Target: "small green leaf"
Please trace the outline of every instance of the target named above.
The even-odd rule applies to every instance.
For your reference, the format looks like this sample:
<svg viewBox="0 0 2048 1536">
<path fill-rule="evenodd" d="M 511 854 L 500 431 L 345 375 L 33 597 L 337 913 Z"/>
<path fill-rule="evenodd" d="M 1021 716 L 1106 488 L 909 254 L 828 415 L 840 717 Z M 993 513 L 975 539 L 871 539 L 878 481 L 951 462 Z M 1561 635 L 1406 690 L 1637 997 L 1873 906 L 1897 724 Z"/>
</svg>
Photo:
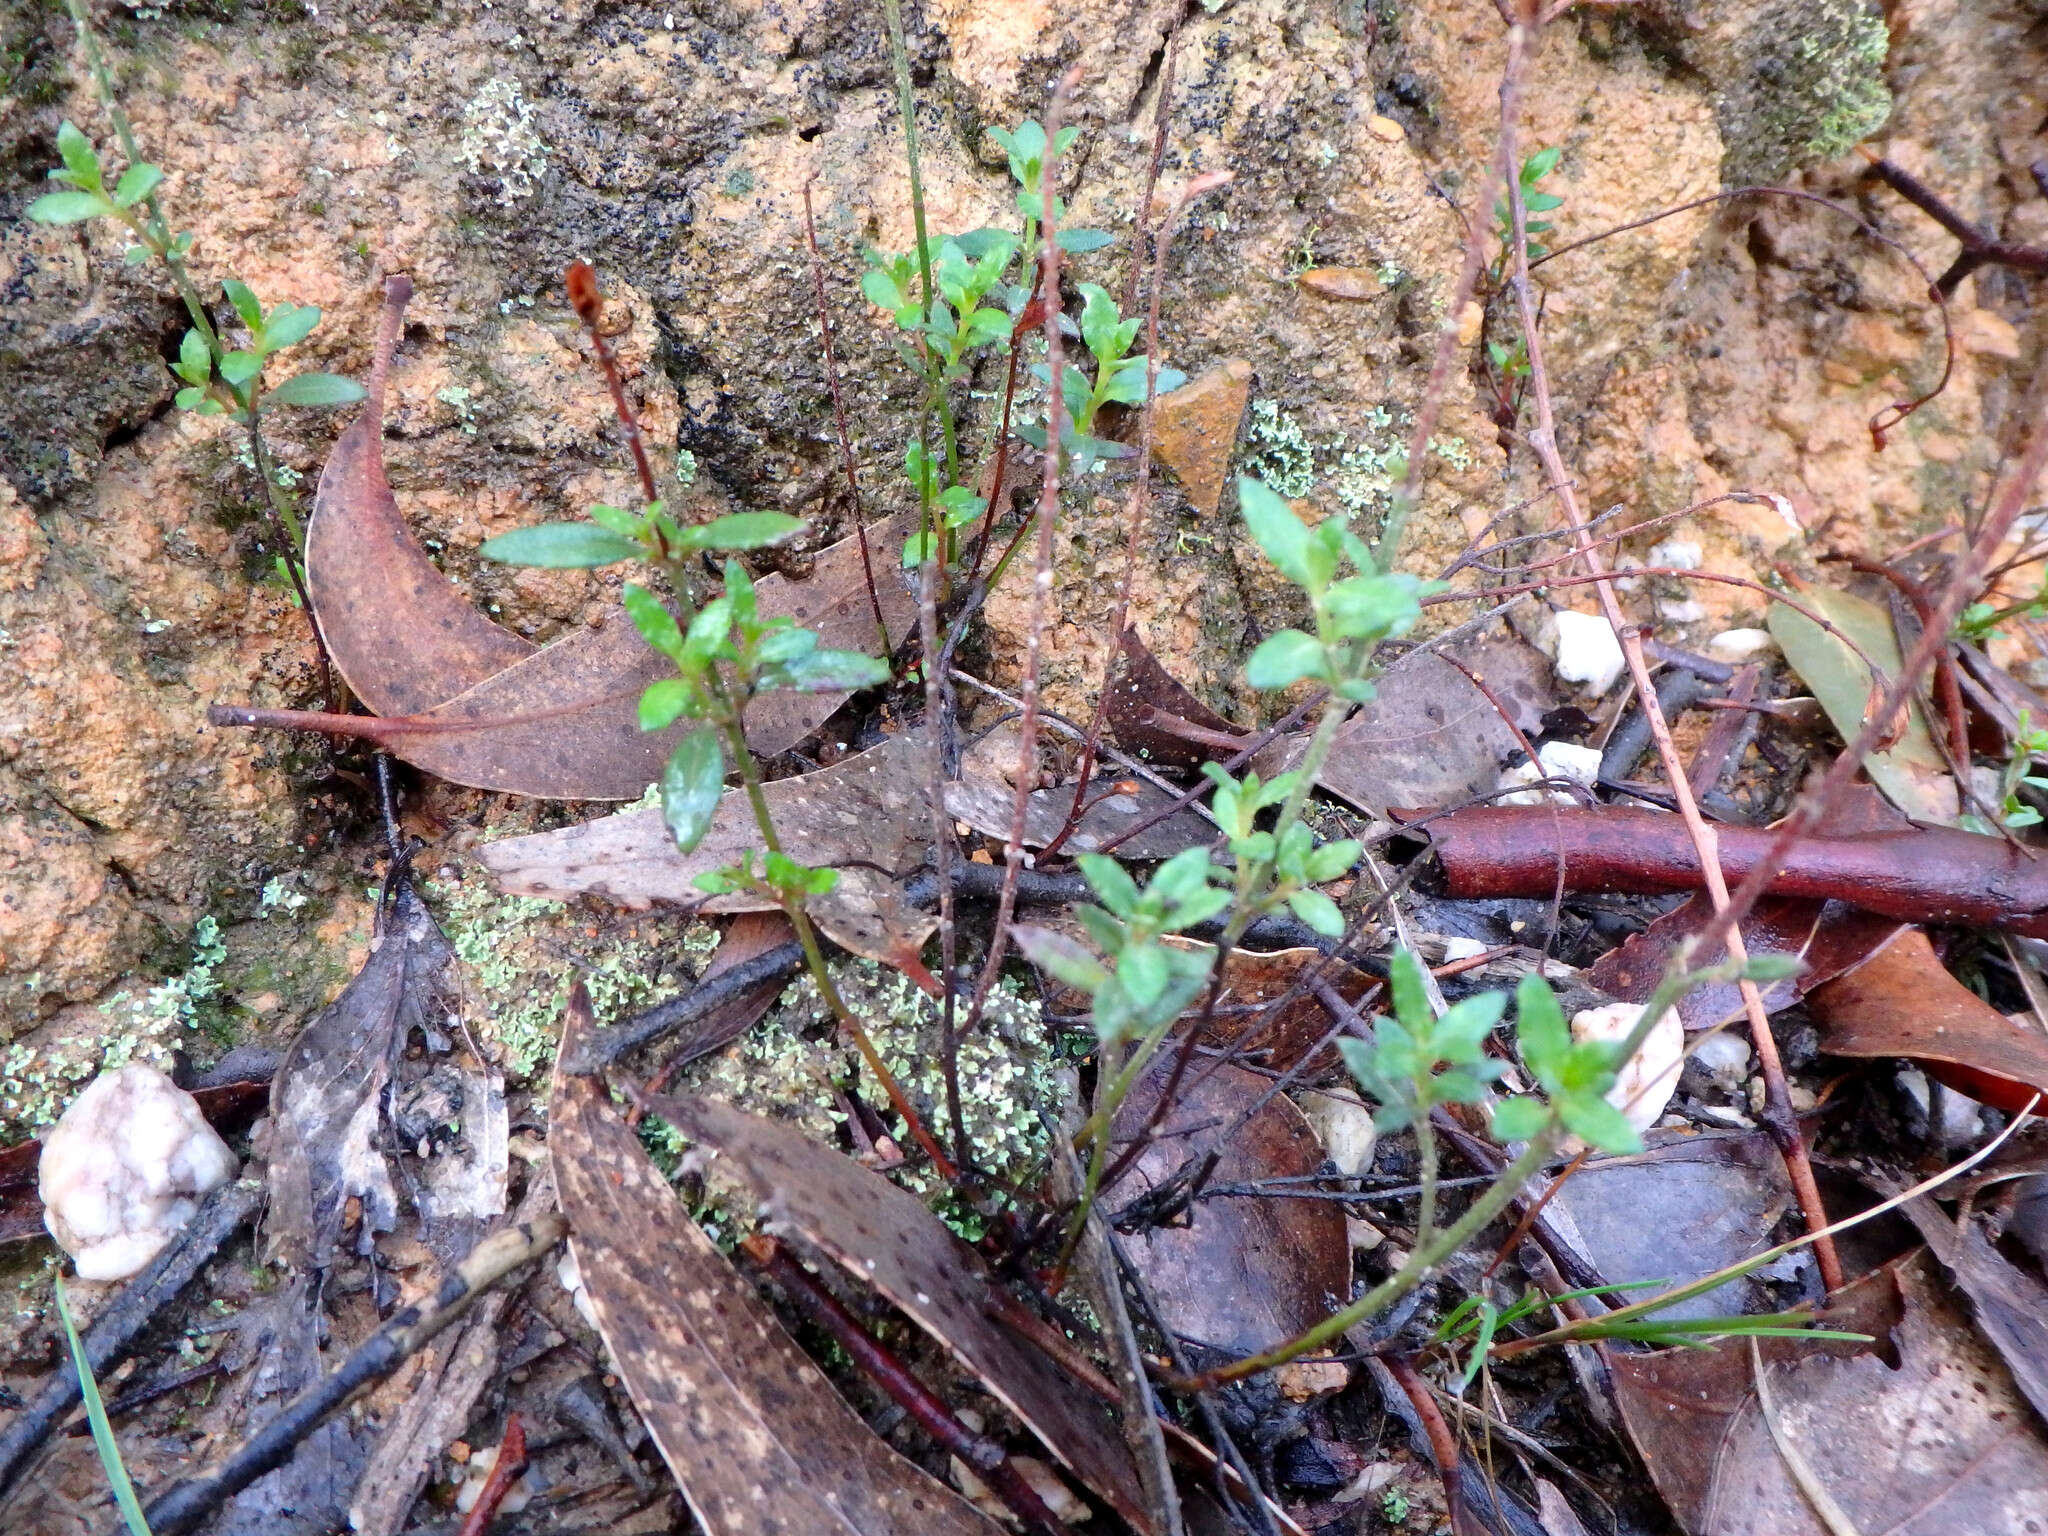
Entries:
<svg viewBox="0 0 2048 1536">
<path fill-rule="evenodd" d="M 1324 937 L 1335 938 L 1343 934 L 1345 926 L 1340 909 L 1327 895 L 1315 890 L 1303 890 L 1292 893 L 1287 899 L 1287 904 L 1296 917 L 1311 929 Z"/>
<path fill-rule="evenodd" d="M 1012 939 L 1029 961 L 1064 984 L 1093 996 L 1109 978 L 1110 973 L 1096 958 L 1072 939 L 1051 929 L 1020 923 L 1011 929 Z"/>
<path fill-rule="evenodd" d="M 870 268 L 861 277 L 861 288 L 864 295 L 874 304 L 893 313 L 908 306 L 908 300 L 891 274 L 881 269 Z"/>
<path fill-rule="evenodd" d="M 123 251 L 123 264 L 129 266 L 139 266 L 147 262 L 151 254 L 150 250 L 144 245 L 129 245 Z"/>
<path fill-rule="evenodd" d="M 1110 910 L 1120 916 L 1128 917 L 1139 906 L 1140 894 L 1133 880 L 1116 859 L 1101 854 L 1083 853 L 1076 861 L 1090 885 Z"/>
<path fill-rule="evenodd" d="M 34 222 L 55 225 L 68 225 L 111 213 L 113 208 L 106 198 L 98 192 L 87 191 L 50 192 L 34 200 L 27 209 L 27 217 Z"/>
<path fill-rule="evenodd" d="M 188 328 L 181 339 L 179 358 L 174 371 L 190 384 L 204 386 L 211 378 L 212 354 L 204 338 L 196 328 Z"/>
<path fill-rule="evenodd" d="M 635 539 L 645 526 L 646 521 L 641 515 L 625 509 L 605 504 L 591 504 L 586 509 L 587 516 L 601 527 L 624 538 Z"/>
<path fill-rule="evenodd" d="M 689 681 L 680 677 L 658 680 L 642 692 L 638 707 L 639 728 L 644 732 L 663 730 L 684 714 L 692 712 L 697 700 L 697 691 Z"/>
<path fill-rule="evenodd" d="M 1283 688 L 1304 677 L 1320 675 L 1325 671 L 1327 662 L 1325 648 L 1316 638 L 1299 630 L 1287 629 L 1271 635 L 1258 646 L 1247 660 L 1245 670 L 1246 680 L 1254 689 L 1269 690 Z"/>
<path fill-rule="evenodd" d="M 89 191 L 98 191 L 102 185 L 102 173 L 96 150 L 91 142 L 69 119 L 60 122 L 57 137 L 57 148 L 64 167 L 60 178 Z M 61 173 L 52 172 L 53 178 Z"/>
<path fill-rule="evenodd" d="M 1058 231 L 1057 244 L 1064 253 L 1072 255 L 1086 254 L 1114 243 L 1114 235 L 1106 231 L 1090 228 L 1064 228 Z"/>
<path fill-rule="evenodd" d="M 1310 531 L 1283 499 L 1260 481 L 1241 476 L 1238 482 L 1240 510 L 1253 540 L 1276 568 L 1296 585 L 1306 587 L 1311 583 L 1308 553 Z"/>
<path fill-rule="evenodd" d="M 253 292 L 246 284 L 237 279 L 230 278 L 223 281 L 223 289 L 239 316 L 252 333 L 260 331 L 263 321 L 263 312 L 260 304 Z"/>
<path fill-rule="evenodd" d="M 1546 980 L 1532 972 L 1521 979 L 1516 991 L 1518 1044 L 1523 1058 L 1540 1079 L 1554 1081 L 1571 1047 L 1569 1031 L 1554 993 Z"/>
<path fill-rule="evenodd" d="M 194 386 L 188 386 L 177 391 L 174 397 L 174 405 L 181 410 L 198 410 L 204 403 L 208 403 L 204 389 Z"/>
<path fill-rule="evenodd" d="M 1396 1016 L 1401 1023 L 1414 1030 L 1426 1029 L 1432 1021 L 1430 1002 L 1424 982 L 1422 964 L 1410 950 L 1400 949 L 1395 952 L 1389 967 L 1390 986 Z"/>
<path fill-rule="evenodd" d="M 1137 1009 L 1142 1011 L 1151 1009 L 1163 996 L 1171 979 L 1165 953 L 1157 944 L 1141 943 L 1128 946 L 1119 958 L 1116 969 L 1117 978 Z"/>
<path fill-rule="evenodd" d="M 238 349 L 227 353 L 221 360 L 219 370 L 221 378 L 231 385 L 238 387 L 246 384 L 260 373 L 263 361 L 256 353 Z"/>
<path fill-rule="evenodd" d="M 1805 969 L 1805 965 L 1797 956 L 1788 954 L 1759 954 L 1750 956 L 1743 969 L 1744 979 L 1765 984 L 1790 979 Z"/>
<path fill-rule="evenodd" d="M 777 665 L 768 685 L 812 692 L 853 691 L 879 685 L 889 680 L 890 670 L 885 662 L 858 652 L 830 650 L 817 650 Z"/>
<path fill-rule="evenodd" d="M 352 404 L 364 398 L 365 390 L 353 380 L 341 376 L 324 373 L 306 373 L 292 377 L 266 393 L 265 399 L 271 403 L 302 407 L 330 407 Z"/>
<path fill-rule="evenodd" d="M 148 164 L 135 164 L 128 167 L 119 179 L 112 198 L 116 206 L 125 210 L 146 199 L 163 180 L 163 173 L 158 167 Z"/>
<path fill-rule="evenodd" d="M 1340 878 L 1352 868 L 1362 852 L 1362 843 L 1356 839 L 1337 839 L 1323 844 L 1314 850 L 1307 861 L 1305 873 L 1310 882 L 1320 884 Z"/>
<path fill-rule="evenodd" d="M 1531 1096 L 1517 1096 L 1495 1105 L 1492 1117 L 1492 1133 L 1495 1140 L 1502 1143 L 1527 1140 L 1539 1133 L 1549 1118 L 1549 1109 L 1538 1099 Z"/>
<path fill-rule="evenodd" d="M 645 551 L 638 543 L 589 522 L 546 523 L 514 530 L 485 541 L 477 550 L 483 557 L 506 564 L 557 569 L 587 569 L 643 558 Z"/>
<path fill-rule="evenodd" d="M 317 306 L 300 306 L 281 301 L 272 311 L 260 334 L 260 350 L 267 354 L 293 346 L 304 339 L 319 323 L 322 314 Z"/>
<path fill-rule="evenodd" d="M 627 583 L 622 592 L 622 603 L 641 636 L 652 648 L 680 663 L 685 659 L 683 635 L 675 617 L 651 592 L 635 584 Z"/>
<path fill-rule="evenodd" d="M 723 792 L 724 754 L 716 730 L 706 725 L 682 737 L 666 763 L 661 783 L 662 815 L 681 852 L 692 853 L 707 833 Z"/>
<path fill-rule="evenodd" d="M 151 1536 L 151 1531 L 124 1464 L 92 1370 L 88 1353 L 70 1312 L 68 1295 L 61 1275 L 55 1278 L 54 1294 L 60 1322 L 68 1342 L 82 1402 L 96 1449 L 130 1536 Z"/>
<path fill-rule="evenodd" d="M 685 537 L 695 547 L 714 550 L 745 550 L 766 547 L 794 535 L 805 526 L 802 520 L 784 513 L 764 511 L 728 514 L 705 524 L 685 531 Z"/>
<path fill-rule="evenodd" d="M 1619 1110 L 1602 1097 L 1590 1094 L 1575 1094 L 1560 1098 L 1557 1109 L 1566 1127 L 1592 1146 L 1609 1153 L 1624 1154 L 1643 1150 L 1641 1138 Z"/>
</svg>

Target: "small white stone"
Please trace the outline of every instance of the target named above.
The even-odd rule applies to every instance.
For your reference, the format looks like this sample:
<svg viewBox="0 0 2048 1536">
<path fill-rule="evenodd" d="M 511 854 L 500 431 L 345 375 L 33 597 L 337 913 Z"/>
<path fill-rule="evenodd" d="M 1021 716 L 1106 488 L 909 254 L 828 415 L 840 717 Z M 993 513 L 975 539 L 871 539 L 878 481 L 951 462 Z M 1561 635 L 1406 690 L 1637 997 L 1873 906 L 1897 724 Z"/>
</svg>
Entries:
<svg viewBox="0 0 2048 1536">
<path fill-rule="evenodd" d="M 1475 957 L 1486 952 L 1488 946 L 1476 939 L 1462 936 L 1449 936 L 1444 939 L 1443 950 L 1443 963 L 1448 964 Z"/>
<path fill-rule="evenodd" d="M 1748 1041 L 1736 1033 L 1725 1029 L 1709 1033 L 1695 1043 L 1691 1053 L 1693 1059 L 1716 1087 L 1731 1093 L 1741 1087 L 1747 1076 L 1751 1053 Z"/>
<path fill-rule="evenodd" d="M 1706 617 L 1707 610 L 1701 601 L 1689 597 L 1660 597 L 1655 604 L 1660 621 L 1673 626 L 1680 626 L 1698 623 Z"/>
<path fill-rule="evenodd" d="M 1720 633 L 1707 640 L 1706 653 L 1710 658 L 1731 665 L 1738 665 L 1777 653 L 1777 641 L 1766 628 L 1735 628 Z"/>
<path fill-rule="evenodd" d="M 1569 780 L 1589 789 L 1596 786 L 1601 755 L 1597 750 L 1563 741 L 1551 741 L 1539 746 L 1537 763 L 1519 763 L 1505 772 L 1501 780 L 1503 785 L 1534 785 L 1543 780 Z M 1500 795 L 1497 803 L 1515 805 L 1555 804 L 1574 805 L 1579 802 L 1570 792 L 1557 788 L 1543 789 L 1527 788 Z"/>
<path fill-rule="evenodd" d="M 1561 609 L 1555 616 L 1557 629 L 1556 674 L 1563 681 L 1580 685 L 1596 696 L 1602 695 L 1612 688 L 1625 669 L 1625 659 L 1618 639 L 1603 616 Z"/>
<path fill-rule="evenodd" d="M 1298 1096 L 1297 1103 L 1305 1118 L 1321 1139 L 1326 1156 L 1341 1175 L 1347 1178 L 1357 1178 L 1371 1167 L 1377 1134 L 1370 1110 L 1353 1100 L 1321 1093 L 1305 1092 Z"/>
<path fill-rule="evenodd" d="M 1652 568 L 1663 567 L 1684 570 L 1698 570 L 1704 557 L 1701 545 L 1694 541 L 1674 538 L 1660 542 L 1649 551 L 1647 565 Z"/>
<path fill-rule="evenodd" d="M 1667 1010 L 1650 1030 L 1634 1057 L 1621 1067 L 1615 1083 L 1606 1096 L 1639 1134 L 1656 1123 L 1676 1090 L 1685 1047 L 1683 1026 L 1675 1010 Z M 1578 1012 L 1570 1022 L 1574 1042 L 1597 1040 L 1619 1043 L 1631 1033 L 1642 1014 L 1641 1004 L 1617 1003 Z"/>
<path fill-rule="evenodd" d="M 47 1138 L 40 1156 L 39 1181 L 45 1224 L 59 1245 L 72 1255 L 79 1279 L 101 1281 L 125 1279 L 143 1270 L 195 1214 L 203 1197 L 233 1179 L 239 1165 L 233 1153 L 206 1121 L 195 1100 L 152 1065 L 135 1063 L 101 1074 L 72 1102 Z"/>
<path fill-rule="evenodd" d="M 557 1260 L 555 1268 L 558 1280 L 569 1294 L 575 1308 L 584 1321 L 595 1331 L 600 1331 L 597 1316 L 580 1272 L 580 1265 L 572 1246 L 566 1244 Z"/>
<path fill-rule="evenodd" d="M 479 1501 L 498 1458 L 498 1447 L 492 1446 L 473 1452 L 465 1464 L 463 1481 L 457 1490 L 455 1501 L 457 1512 L 467 1515 Z M 523 1474 L 510 1484 L 497 1507 L 500 1514 L 517 1514 L 527 1507 L 533 1495 L 527 1476 Z"/>
</svg>

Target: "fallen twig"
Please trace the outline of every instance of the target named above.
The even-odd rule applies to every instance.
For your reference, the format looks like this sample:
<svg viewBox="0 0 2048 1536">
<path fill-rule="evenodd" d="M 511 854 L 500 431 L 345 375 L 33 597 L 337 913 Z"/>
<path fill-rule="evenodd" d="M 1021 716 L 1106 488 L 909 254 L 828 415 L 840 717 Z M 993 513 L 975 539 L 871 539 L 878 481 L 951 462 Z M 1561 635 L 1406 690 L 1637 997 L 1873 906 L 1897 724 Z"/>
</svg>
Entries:
<svg viewBox="0 0 2048 1536">
<path fill-rule="evenodd" d="M 207 1476 L 178 1483 L 152 1501 L 145 1511 L 153 1536 L 184 1536 L 233 1495 L 288 1459 L 301 1440 L 363 1388 L 385 1378 L 452 1322 L 485 1290 L 553 1246 L 567 1233 L 563 1217 L 551 1213 L 531 1222 L 505 1227 L 481 1240 L 431 1295 L 399 1311 L 333 1371 L 302 1393 Z"/>
<path fill-rule="evenodd" d="M 2001 240 L 1984 232 L 1964 218 L 1926 184 L 1888 159 L 1874 158 L 1869 166 L 1873 174 L 1932 218 L 1962 243 L 1962 250 L 1931 287 L 1942 297 L 1951 295 L 1962 280 L 1982 265 L 1995 264 L 2036 275 L 2048 275 L 2048 249 Z"/>
<path fill-rule="evenodd" d="M 1998 839 L 1949 828 L 1927 827 L 1846 837 L 1796 836 L 1779 855 L 1777 830 L 1724 826 L 1717 829 L 1717 869 L 1724 880 L 1744 882 L 1765 871 L 1759 894 L 1817 900 L 1835 899 L 1906 922 L 1986 925 L 2033 937 L 2048 937 L 2048 862 L 2023 856 Z M 1458 810 L 1430 824 L 1432 842 L 1453 897 L 1548 897 L 1561 863 L 1568 891 L 1639 894 L 1700 889 L 1706 885 L 1698 850 L 1682 826 L 1664 814 L 1625 807 L 1575 808 L 1484 806 Z M 1697 953 L 1711 953 L 1704 939 Z"/>
<path fill-rule="evenodd" d="M 167 1305 L 183 1290 L 230 1236 L 254 1216 L 264 1199 L 262 1183 L 241 1179 L 216 1191 L 166 1249 L 119 1293 L 85 1333 L 82 1340 L 88 1362 L 97 1376 L 122 1358 Z M 80 1402 L 80 1382 L 72 1363 L 66 1358 L 33 1401 L 16 1411 L 0 1435 L 0 1495 L 12 1486 L 34 1452 L 52 1435 L 58 1420 Z"/>
<path fill-rule="evenodd" d="M 986 1483 L 1022 1521 L 1026 1530 L 1041 1536 L 1071 1536 L 1066 1526 L 1053 1514 L 995 1441 L 972 1431 L 772 1237 L 756 1235 L 743 1240 L 740 1249 L 797 1303 L 806 1316 L 826 1331 L 873 1382 L 909 1414 L 936 1443 Z"/>
</svg>

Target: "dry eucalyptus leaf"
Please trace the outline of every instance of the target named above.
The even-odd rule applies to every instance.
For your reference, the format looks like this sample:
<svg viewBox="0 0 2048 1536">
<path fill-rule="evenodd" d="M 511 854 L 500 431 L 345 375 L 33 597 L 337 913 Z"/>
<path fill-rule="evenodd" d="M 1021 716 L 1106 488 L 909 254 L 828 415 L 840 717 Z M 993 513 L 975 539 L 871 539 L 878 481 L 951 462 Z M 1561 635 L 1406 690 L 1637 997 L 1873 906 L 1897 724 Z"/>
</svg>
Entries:
<svg viewBox="0 0 2048 1536">
<path fill-rule="evenodd" d="M 321 475 L 306 533 L 306 574 L 309 594 L 330 654 L 351 690 L 378 715 L 405 716 L 425 712 L 532 654 L 538 647 L 494 623 L 471 604 L 418 544 L 397 505 L 386 476 L 381 449 L 386 383 L 402 312 L 413 291 L 408 276 L 389 278 L 372 374 L 363 411 L 334 445 Z"/>
<path fill-rule="evenodd" d="M 1798 598 L 1851 638 L 1884 673 L 1882 678 L 1841 640 L 1783 603 L 1772 603 L 1765 620 L 1790 665 L 1816 697 L 1845 743 L 1860 733 L 1874 693 L 1887 688 L 1903 666 L 1900 643 L 1889 614 L 1881 606 L 1849 593 L 1804 582 L 1798 584 Z M 1942 824 L 1954 822 L 1960 806 L 1957 788 L 1916 701 L 1888 734 L 1893 739 L 1864 759 L 1864 772 L 1900 810 L 1915 821 Z"/>
<path fill-rule="evenodd" d="M 1944 1293 L 1923 1250 L 1854 1283 L 1821 1318 L 1825 1325 L 1874 1334 L 1877 1345 L 1786 1338 L 1755 1341 L 1766 1365 L 1777 1427 L 1859 1531 L 1904 1536 L 2038 1536 L 2048 1499 L 2048 1441 L 2003 1366 Z M 1625 1423 L 1672 1510 L 1690 1536 L 1826 1536 L 1764 1422 L 1755 1393 L 1749 1339 L 1705 1349 L 1606 1355 Z"/>
<path fill-rule="evenodd" d="M 327 1267 L 334 1259 L 347 1201 L 360 1200 L 360 1250 L 366 1251 L 376 1232 L 393 1229 L 399 1209 L 387 1155 L 383 1107 L 395 1062 L 410 1029 L 423 1023 L 439 1030 L 447 1013 L 446 974 L 454 954 L 408 881 L 399 881 L 367 960 L 340 996 L 311 1022 L 294 1041 L 272 1084 L 270 1145 L 273 1247 L 297 1270 Z"/>
<path fill-rule="evenodd" d="M 1320 787 L 1373 816 L 1383 816 L 1389 808 L 1437 808 L 1459 804 L 1491 792 L 1499 783 L 1501 762 L 1519 743 L 1493 704 L 1457 668 L 1433 653 L 1421 652 L 1400 659 L 1376 683 L 1376 697 L 1356 710 L 1342 726 L 1319 783 Z M 1296 734 L 1271 744 L 1253 760 L 1253 767 L 1268 779 L 1299 765 L 1308 737 Z"/>
<path fill-rule="evenodd" d="M 783 1330 L 772 1311 L 697 1226 L 596 1079 L 556 1072 L 550 1102 L 552 1164 L 576 1259 L 610 1358 L 697 1519 L 712 1536 L 815 1536 L 996 1536 L 1003 1529 L 877 1438 Z M 559 1057 L 572 1056 L 595 1023 L 581 987 L 573 993 Z"/>
<path fill-rule="evenodd" d="M 407 761 L 448 781 L 491 790 L 562 799 L 632 799 L 655 781 L 681 727 L 652 734 L 639 730 L 636 703 L 646 685 L 673 674 L 672 663 L 646 645 L 621 610 L 593 629 L 574 629 L 543 649 L 493 623 L 464 599 L 420 547 L 388 487 L 381 454 L 382 416 L 390 355 L 411 283 L 402 277 L 390 281 L 369 398 L 359 419 L 342 435 L 323 472 L 308 532 L 306 577 L 322 633 L 345 681 L 387 726 L 358 728 Z M 908 514 L 867 529 L 868 561 L 856 533 L 818 554 L 809 578 L 797 583 L 775 574 L 756 583 L 763 616 L 788 616 L 819 633 L 825 649 L 884 650 L 874 617 L 879 602 L 892 649 L 914 623 L 915 603 L 896 563 L 872 554 L 901 547 Z M 777 692 L 753 700 L 745 717 L 748 741 L 763 756 L 785 752 L 818 727 L 849 695 Z"/>
<path fill-rule="evenodd" d="M 1351 1253 L 1342 1208 L 1334 1202 L 1236 1196 L 1194 1201 L 1185 1226 L 1147 1227 L 1126 1239 L 1130 1257 L 1151 1284 L 1167 1327 L 1188 1341 L 1232 1355 L 1251 1354 L 1279 1344 L 1323 1320 L 1350 1299 Z M 1210 1184 L 1232 1184 L 1316 1174 L 1324 1151 L 1299 1110 L 1265 1076 L 1228 1064 L 1197 1059 L 1191 1066 L 1150 1142 L 1110 1198 L 1121 1206 L 1172 1178 L 1190 1158 L 1220 1152 Z M 1140 1082 L 1117 1112 L 1116 1139 L 1127 1143 L 1147 1120 L 1165 1086 L 1172 1062 L 1162 1058 Z M 1231 1134 L 1241 1114 L 1265 1100 L 1242 1129 Z"/>
<path fill-rule="evenodd" d="M 640 1102 L 694 1142 L 716 1149 L 761 1199 L 770 1231 L 800 1236 L 889 1300 L 960 1359 L 1057 1457 L 1143 1533 L 1152 1529 L 1135 1463 L 1106 1407 L 1052 1361 L 997 1322 L 989 1311 L 993 1283 L 979 1257 L 916 1198 L 880 1175 L 780 1124 L 705 1098 L 648 1095 Z"/>
<path fill-rule="evenodd" d="M 1123 631 L 1103 711 L 1105 722 L 1120 749 L 1158 765 L 1190 768 L 1211 760 L 1223 761 L 1238 749 L 1231 742 L 1249 740 L 1249 736 L 1206 706 L 1167 672 L 1132 627 Z"/>
<path fill-rule="evenodd" d="M 780 841 L 791 858 L 840 871 L 835 889 L 806 903 L 809 915 L 835 941 L 857 954 L 887 962 L 916 953 L 935 926 L 934 919 L 901 901 L 897 882 L 921 869 L 931 827 L 924 789 L 925 761 L 920 737 L 904 734 L 826 769 L 766 784 L 763 789 Z M 704 839 L 690 855 L 680 853 L 657 807 L 635 809 L 551 832 L 505 839 L 479 848 L 476 855 L 507 894 L 566 900 L 593 894 L 633 910 L 659 902 L 700 904 L 708 912 L 763 911 L 768 903 L 742 894 L 708 898 L 693 885 L 696 875 L 736 861 L 743 851 L 760 848 L 760 833 L 744 790 L 724 794 Z"/>
<path fill-rule="evenodd" d="M 1091 852 L 1166 809 L 1178 798 L 1144 780 L 1098 775 L 1090 781 L 1077 828 L 1062 846 L 1064 852 Z M 946 809 L 954 818 L 986 836 L 1007 839 L 1014 821 L 1015 788 L 991 779 L 970 775 L 943 787 Z M 1207 843 L 1217 835 L 1214 825 L 1186 806 L 1113 848 L 1116 857 L 1143 861 L 1169 858 L 1185 849 Z M 1065 825 L 1074 803 L 1073 784 L 1032 792 L 1028 798 L 1023 843 L 1033 849 L 1046 846 Z"/>
</svg>

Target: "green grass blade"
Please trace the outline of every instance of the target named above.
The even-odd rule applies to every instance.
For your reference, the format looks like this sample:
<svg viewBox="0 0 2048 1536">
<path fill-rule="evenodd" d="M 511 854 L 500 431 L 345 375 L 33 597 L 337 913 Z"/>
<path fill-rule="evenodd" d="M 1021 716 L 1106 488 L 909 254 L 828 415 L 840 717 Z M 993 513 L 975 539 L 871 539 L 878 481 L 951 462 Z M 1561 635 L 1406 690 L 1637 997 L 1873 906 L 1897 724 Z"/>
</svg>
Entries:
<svg viewBox="0 0 2048 1536">
<path fill-rule="evenodd" d="M 151 1536 L 151 1532 L 119 1452 L 107 1414 L 91 1370 L 84 1346 L 71 1315 L 64 1285 L 60 1276 L 55 1283 L 55 1296 L 59 1317 L 70 1347 L 94 1443 L 131 1536 Z"/>
</svg>

